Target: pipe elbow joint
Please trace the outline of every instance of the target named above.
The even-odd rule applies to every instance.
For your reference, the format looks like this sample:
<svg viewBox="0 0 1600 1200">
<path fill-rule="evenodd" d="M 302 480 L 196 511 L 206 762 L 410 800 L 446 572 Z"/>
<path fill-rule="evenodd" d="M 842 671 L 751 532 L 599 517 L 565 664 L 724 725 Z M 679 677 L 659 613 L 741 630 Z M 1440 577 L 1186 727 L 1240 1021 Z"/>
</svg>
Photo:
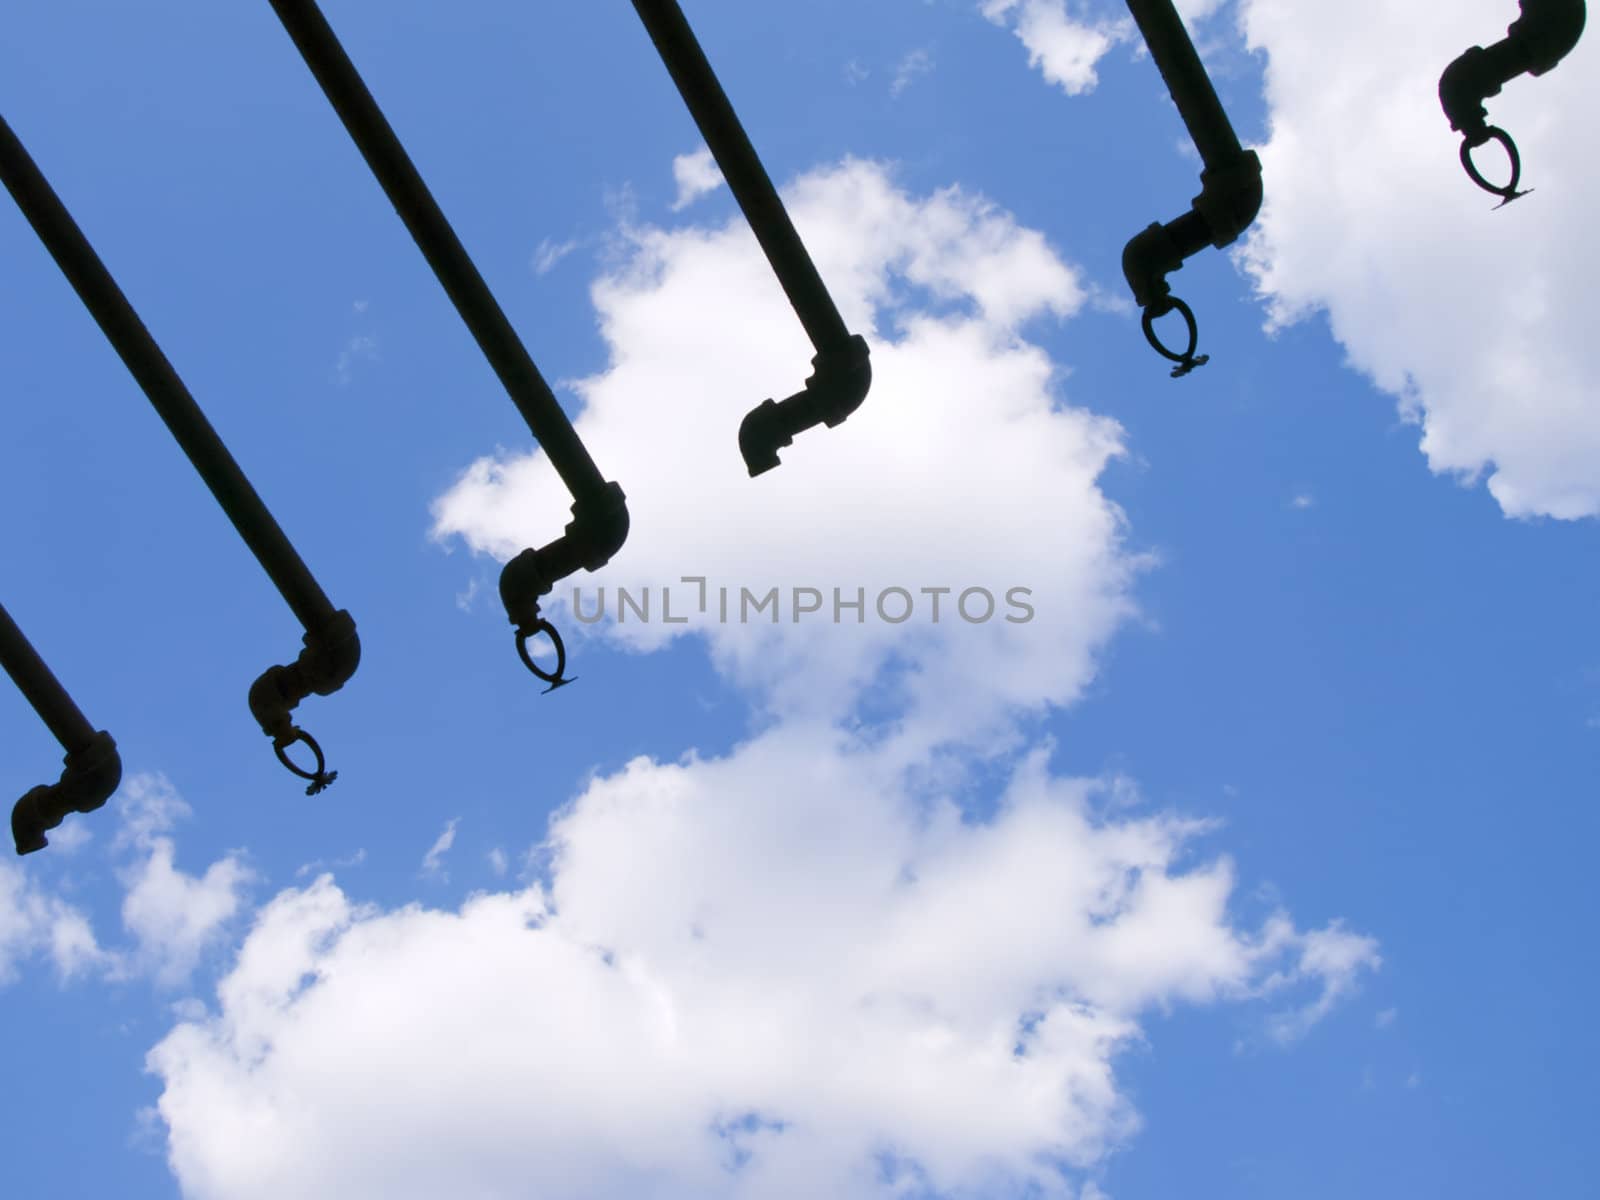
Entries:
<svg viewBox="0 0 1600 1200">
<path fill-rule="evenodd" d="M 65 756 L 63 771 L 58 783 L 33 787 L 16 802 L 12 815 L 12 830 L 18 856 L 44 849 L 48 844 L 45 831 L 58 827 L 70 812 L 88 813 L 102 807 L 119 786 L 122 774 L 122 764 L 113 738 L 106 731 L 96 731 L 85 747 Z"/>
<path fill-rule="evenodd" d="M 293 664 L 270 666 L 250 687 L 248 697 L 250 711 L 265 733 L 281 743 L 292 736 L 294 728 L 290 714 L 299 703 L 312 694 L 328 695 L 340 689 L 353 675 L 360 661 L 360 645 L 353 617 L 345 610 L 338 610 L 322 626 L 303 635 L 303 649 Z"/>
<path fill-rule="evenodd" d="M 1484 47 L 1474 45 L 1464 52 L 1447 66 L 1441 76 L 1438 89 L 1441 106 L 1450 123 L 1451 129 L 1473 137 L 1487 127 L 1487 113 L 1482 101 L 1499 93 L 1501 85 L 1488 52 Z"/>
<path fill-rule="evenodd" d="M 821 423 L 832 429 L 842 423 L 861 406 L 869 392 L 872 378 L 869 348 L 863 336 L 853 334 L 842 348 L 818 354 L 812 359 L 813 373 L 806 381 L 805 390 L 810 396 L 813 410 Z"/>
<path fill-rule="evenodd" d="M 1520 0 L 1519 7 L 1523 14 L 1507 28 L 1507 38 L 1516 44 L 1527 62 L 1526 73 L 1536 76 L 1543 75 L 1554 67 L 1574 48 L 1580 39 L 1586 24 L 1586 0 Z"/>
<path fill-rule="evenodd" d="M 573 519 L 565 528 L 563 536 L 572 547 L 577 568 L 593 571 L 605 565 L 625 542 L 630 528 L 630 518 L 624 493 L 618 483 L 607 481 L 600 491 L 576 500 L 572 507 Z M 568 569 L 562 576 L 573 573 Z"/>
<path fill-rule="evenodd" d="M 325 624 L 304 637 L 304 647 L 298 660 L 312 692 L 319 695 L 328 695 L 340 689 L 355 673 L 360 661 L 360 643 L 354 620 L 346 610 L 337 610 Z"/>
<path fill-rule="evenodd" d="M 1261 162 L 1255 151 L 1245 151 L 1230 161 L 1203 171 L 1201 175 L 1202 191 L 1192 200 L 1192 209 L 1205 221 L 1214 247 L 1220 249 L 1230 244 L 1252 224 L 1259 212 L 1264 197 Z"/>
<path fill-rule="evenodd" d="M 1184 256 L 1167 226 L 1155 221 L 1132 238 L 1125 246 L 1122 257 L 1123 270 L 1138 307 L 1147 308 L 1171 291 L 1165 279 L 1166 275 L 1181 268 Z"/>
<path fill-rule="evenodd" d="M 625 542 L 631 525 L 624 492 L 616 482 L 608 482 L 598 491 L 575 500 L 572 509 L 573 518 L 560 537 L 542 548 L 524 550 L 504 564 L 499 581 L 501 598 L 511 623 L 519 628 L 531 627 L 539 618 L 538 600 L 552 591 L 556 583 L 581 569 L 593 571 L 605 565 Z"/>
<path fill-rule="evenodd" d="M 751 478 L 781 465 L 777 451 L 792 444 L 793 437 L 820 424 L 832 428 L 842 423 L 863 404 L 871 385 L 870 349 L 862 335 L 852 335 L 841 348 L 818 353 L 812 360 L 813 371 L 802 390 L 780 402 L 768 399 L 745 415 L 738 433 L 739 448 Z"/>
</svg>

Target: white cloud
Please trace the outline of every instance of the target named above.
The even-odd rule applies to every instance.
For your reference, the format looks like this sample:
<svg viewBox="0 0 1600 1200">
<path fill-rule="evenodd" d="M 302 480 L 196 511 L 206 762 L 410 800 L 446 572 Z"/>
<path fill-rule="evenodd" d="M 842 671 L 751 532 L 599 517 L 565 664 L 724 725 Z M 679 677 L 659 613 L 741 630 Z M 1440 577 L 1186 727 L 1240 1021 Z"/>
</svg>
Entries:
<svg viewBox="0 0 1600 1200">
<path fill-rule="evenodd" d="M 1398 1009 L 1391 1007 L 1377 1013 L 1375 1017 L 1375 1024 L 1378 1029 L 1388 1029 L 1392 1027 L 1397 1017 Z"/>
<path fill-rule="evenodd" d="M 357 364 L 361 362 L 375 362 L 379 359 L 377 338 L 370 335 L 353 335 L 348 340 L 336 359 L 335 366 L 335 376 L 340 386 L 346 386 L 352 382 Z"/>
<path fill-rule="evenodd" d="M 908 53 L 897 66 L 895 74 L 890 86 L 891 95 L 898 98 L 918 77 L 931 73 L 935 65 L 931 52 L 924 48 L 918 48 Z"/>
<path fill-rule="evenodd" d="M 1199 853 L 1207 822 L 1143 812 L 1126 779 L 1097 783 L 1052 776 L 1048 744 L 1027 749 L 1015 713 L 1070 701 L 1093 675 L 1095 654 L 1131 610 L 1128 588 L 1140 565 L 1097 478 L 1121 444 L 1118 426 L 1067 404 L 1056 365 L 1021 332 L 1031 319 L 1069 316 L 1085 303 L 1077 275 L 1033 232 L 958 188 L 914 199 L 873 164 L 851 163 L 808 175 L 789 190 L 794 216 L 851 324 L 871 340 L 876 384 L 865 406 L 838 429 L 804 434 L 774 474 L 746 479 L 733 439 L 741 415 L 763 396 L 795 389 L 810 353 L 742 221 L 704 230 L 629 229 L 630 256 L 593 289 L 612 361 L 582 385 L 581 435 L 630 493 L 633 536 L 604 581 L 663 584 L 691 572 L 734 583 L 868 587 L 1026 580 L 1040 617 L 1028 625 L 606 625 L 602 634 L 647 651 L 689 632 L 773 716 L 765 731 L 721 758 L 639 759 L 594 780 L 550 823 L 545 879 L 522 890 L 474 895 L 457 911 L 357 906 L 326 876 L 265 906 L 206 1017 L 181 1021 L 151 1053 L 172 1166 L 186 1194 L 207 1199 L 495 1196 L 878 1200 L 919 1188 L 963 1198 L 1099 1196 L 1077 1182 L 1138 1127 L 1113 1073 L 1117 1053 L 1140 1041 L 1142 1016 L 1180 1003 L 1269 1002 L 1265 1033 L 1284 1042 L 1310 1028 L 1376 959 L 1370 942 L 1337 927 L 1302 932 L 1280 911 L 1252 932 L 1232 917 L 1233 864 Z M 479 462 L 437 506 L 437 531 L 503 557 L 564 522 L 566 501 L 539 456 Z M 1001 759 L 1007 780 L 994 792 L 958 745 Z M 870 720 L 857 703 L 870 684 L 890 693 Z"/>
<path fill-rule="evenodd" d="M 536 275 L 543 276 L 553 269 L 556 265 L 580 246 L 581 242 L 577 238 L 556 242 L 549 238 L 544 238 L 536 249 L 532 265 Z"/>
<path fill-rule="evenodd" d="M 84 821 L 70 819 L 49 833 L 49 847 L 53 854 L 58 856 L 75 854 L 90 842 L 94 836 L 92 826 Z"/>
<path fill-rule="evenodd" d="M 494 874 L 501 877 L 505 876 L 509 868 L 509 859 L 503 848 L 495 847 L 488 852 L 487 857 L 490 867 Z"/>
<path fill-rule="evenodd" d="M 0 987 L 15 980 L 19 962 L 36 954 L 47 955 L 63 983 L 106 961 L 106 955 L 99 947 L 88 918 L 82 910 L 48 893 L 32 878 L 26 868 L 0 860 Z M 52 833 L 52 850 L 56 839 Z"/>
<path fill-rule="evenodd" d="M 449 821 L 424 855 L 419 872 L 424 876 L 448 880 L 448 875 L 443 871 L 442 861 L 444 856 L 453 846 L 460 818 L 456 818 Z"/>
<path fill-rule="evenodd" d="M 1295 1042 L 1331 1012 L 1340 999 L 1354 991 L 1363 972 L 1375 970 L 1382 964 L 1375 939 L 1349 932 L 1336 922 L 1324 929 L 1303 934 L 1295 933 L 1286 918 L 1277 918 L 1268 927 L 1263 949 L 1293 953 L 1295 961 L 1288 969 L 1273 973 L 1262 986 L 1263 992 L 1275 992 L 1282 988 L 1311 982 L 1317 987 L 1316 995 L 1304 1003 L 1275 1013 L 1268 1023 L 1267 1034 L 1280 1045 Z"/>
<path fill-rule="evenodd" d="M 634 526 L 628 544 L 604 571 L 570 580 L 553 598 L 563 606 L 581 583 L 591 612 L 600 586 L 639 589 L 675 585 L 675 616 L 698 592 L 682 576 L 707 577 L 710 612 L 673 626 L 657 620 L 599 626 L 605 636 L 645 650 L 687 633 L 705 637 L 720 668 L 778 710 L 841 713 L 856 703 L 862 683 L 877 676 L 907 708 L 907 721 L 935 740 L 965 730 L 977 742 L 1008 708 L 1067 702 L 1093 677 L 1093 652 L 1130 611 L 1127 586 L 1143 560 L 1122 547 L 1122 514 L 1095 486 L 1100 470 L 1122 447 L 1117 424 L 1064 404 L 1057 367 L 1020 332 L 1032 319 L 1076 313 L 1085 301 L 1078 275 L 1039 236 L 980 198 L 952 187 L 917 200 L 898 190 L 880 165 L 850 162 L 806 176 L 787 190 L 791 212 L 852 329 L 861 330 L 872 345 L 873 388 L 864 406 L 839 428 L 810 430 L 783 452 L 784 466 L 751 481 L 735 446 L 740 419 L 763 398 L 798 390 L 813 354 L 742 219 L 709 229 L 631 229 L 632 255 L 592 290 L 612 359 L 606 371 L 574 385 L 586 403 L 577 430 L 628 495 Z M 436 531 L 502 558 L 547 539 L 570 503 L 541 453 L 479 460 L 435 506 Z M 717 624 L 717 587 L 752 589 L 815 587 L 827 604 L 823 622 Z M 907 588 L 920 603 L 916 620 L 898 627 L 877 619 L 831 624 L 833 590 L 875 598 L 887 587 Z M 920 589 L 987 587 L 1003 604 L 982 626 L 955 619 L 951 594 L 936 625 Z M 1032 589 L 1036 620 L 1007 624 L 1003 596 L 1017 586 Z"/>
<path fill-rule="evenodd" d="M 980 11 L 985 18 L 998 25 L 1010 27 L 1029 52 L 1029 65 L 1039 69 L 1048 81 L 1060 87 L 1070 96 L 1092 91 L 1098 82 L 1096 66 L 1113 45 L 1128 35 L 1125 21 L 1119 24 L 1106 21 L 1090 23 L 1069 16 L 1066 0 L 982 0 Z"/>
<path fill-rule="evenodd" d="M 239 911 L 245 887 L 255 876 L 236 854 L 225 855 L 197 878 L 176 868 L 172 829 L 192 811 L 162 775 L 141 773 L 126 778 L 107 806 L 119 825 L 108 851 L 123 889 L 121 918 L 132 945 L 107 949 L 100 945 L 85 911 L 51 894 L 20 869 L 0 862 L 0 984 L 12 978 L 17 960 L 34 953 L 47 953 L 63 981 L 91 973 L 118 980 L 145 975 L 164 988 L 186 982 L 203 954 L 222 939 L 230 919 Z"/>
<path fill-rule="evenodd" d="M 975 822 L 875 749 L 833 730 L 788 725 L 720 759 L 661 764 L 642 759 L 594 782 L 552 826 L 550 887 L 473 897 L 458 912 L 358 909 L 328 878 L 279 896 L 262 912 L 207 1019 L 183 1021 L 151 1053 L 172 1164 L 187 1194 L 210 1199 L 434 1196 L 891 1197 L 890 1161 L 943 1195 L 1072 1195 L 1060 1168 L 1091 1167 L 1138 1126 L 1111 1070 L 1117 1052 L 1140 1041 L 1139 1016 L 1175 1003 L 1237 998 L 1298 973 L 1338 969 L 1326 933 L 1298 934 L 1278 917 L 1260 938 L 1243 935 L 1226 919 L 1233 872 L 1226 860 L 1192 861 L 1196 822 L 1101 813 L 1093 785 L 1050 778 L 1042 751 L 1021 760 L 993 817 Z"/>
<path fill-rule="evenodd" d="M 703 146 L 693 152 L 675 157 L 671 166 L 677 187 L 677 196 L 671 206 L 672 212 L 681 211 L 699 198 L 722 185 L 723 177 L 709 148 Z"/>
<path fill-rule="evenodd" d="M 190 876 L 175 866 L 175 841 L 168 835 L 177 822 L 192 812 L 163 775 L 138 774 L 125 781 L 112 801 L 121 823 L 115 847 L 135 849 L 142 857 L 121 867 L 117 873 L 126 890 L 121 910 L 124 927 L 135 938 L 134 962 L 164 986 L 176 986 L 187 979 L 206 950 L 220 941 L 231 918 L 239 911 L 245 886 L 256 877 L 237 855 L 229 854 L 210 865 L 202 877 Z"/>
<path fill-rule="evenodd" d="M 365 848 L 358 848 L 354 853 L 344 858 L 331 860 L 318 859 L 301 865 L 296 869 L 295 876 L 300 879 L 330 868 L 342 868 L 358 866 L 365 862 L 366 856 Z"/>
<path fill-rule="evenodd" d="M 1308 492 L 1300 492 L 1293 496 L 1291 500 L 1291 507 L 1300 510 L 1306 510 L 1315 506 L 1316 501 L 1314 496 Z"/>
<path fill-rule="evenodd" d="M 1375 0 L 1314 7 L 1288 0 L 1242 0 L 1241 11 L 1249 46 L 1265 53 L 1270 141 L 1262 148 L 1266 201 L 1243 257 L 1279 326 L 1323 311 L 1352 365 L 1398 399 L 1402 415 L 1422 428 L 1421 447 L 1433 470 L 1471 481 L 1484 477 L 1506 515 L 1575 518 L 1600 514 L 1600 420 L 1588 360 L 1593 213 L 1600 200 L 1600 166 L 1591 151 L 1600 103 L 1600 74 L 1592 69 L 1593 38 L 1547 76 L 1518 78 L 1487 103 L 1491 119 L 1516 137 L 1534 194 L 1493 213 L 1491 198 L 1471 185 L 1457 164 L 1458 134 L 1451 132 L 1436 97 L 1439 74 L 1463 49 L 1502 37 L 1510 15 L 1498 0 L 1478 0 L 1414 10 Z"/>
</svg>

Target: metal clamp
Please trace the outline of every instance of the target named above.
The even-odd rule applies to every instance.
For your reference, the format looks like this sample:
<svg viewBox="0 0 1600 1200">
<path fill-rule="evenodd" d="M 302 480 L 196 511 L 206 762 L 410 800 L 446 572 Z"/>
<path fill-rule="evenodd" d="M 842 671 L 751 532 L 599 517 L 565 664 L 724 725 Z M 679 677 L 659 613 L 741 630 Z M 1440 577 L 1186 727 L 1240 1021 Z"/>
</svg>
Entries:
<svg viewBox="0 0 1600 1200">
<path fill-rule="evenodd" d="M 1483 190 L 1502 197 L 1502 201 L 1498 208 L 1521 196 L 1528 194 L 1534 189 L 1518 190 L 1517 185 L 1520 181 L 1521 163 L 1518 149 L 1508 133 L 1496 126 L 1487 126 L 1474 136 L 1464 137 L 1460 152 L 1461 162 L 1470 179 Z M 1472 156 L 1475 149 L 1492 141 L 1497 142 L 1503 146 L 1509 158 L 1511 171 L 1509 180 L 1504 186 L 1498 186 L 1487 181 L 1477 168 Z"/>
<path fill-rule="evenodd" d="M 337 779 L 338 771 L 328 772 L 323 751 L 315 739 L 301 728 L 293 727 L 290 731 L 290 736 L 275 738 L 273 744 L 275 754 L 282 765 L 295 775 L 311 782 L 306 791 L 307 796 L 317 795 Z M 307 771 L 292 761 L 286 752 L 288 747 L 301 742 L 309 746 L 315 758 L 315 770 Z"/>
<path fill-rule="evenodd" d="M 566 652 L 563 641 L 555 627 L 542 616 L 538 616 L 531 623 L 519 627 L 516 632 L 516 650 L 523 664 L 540 679 L 551 685 L 545 690 L 546 694 L 570 683 L 576 678 L 566 678 Z M 528 641 L 542 633 L 548 637 L 556 653 L 556 663 L 554 671 L 548 671 L 540 667 L 533 659 L 528 649 Z"/>
<path fill-rule="evenodd" d="M 1166 295 L 1144 308 L 1142 318 L 1142 329 L 1147 342 L 1162 356 L 1178 364 L 1171 372 L 1171 377 L 1180 378 L 1209 361 L 1209 355 L 1196 355 L 1198 334 L 1196 318 L 1188 305 L 1178 297 Z M 1184 318 L 1188 335 L 1186 348 L 1180 353 L 1172 351 L 1161 341 L 1154 328 L 1154 321 L 1175 310 Z"/>
</svg>

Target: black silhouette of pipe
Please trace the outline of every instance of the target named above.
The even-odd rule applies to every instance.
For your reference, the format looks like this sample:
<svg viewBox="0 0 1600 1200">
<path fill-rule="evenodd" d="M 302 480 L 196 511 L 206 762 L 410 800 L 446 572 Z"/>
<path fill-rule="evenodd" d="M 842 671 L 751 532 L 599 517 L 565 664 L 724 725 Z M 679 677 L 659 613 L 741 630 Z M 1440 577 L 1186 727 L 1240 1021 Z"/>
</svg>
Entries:
<svg viewBox="0 0 1600 1200">
<path fill-rule="evenodd" d="M 1142 325 L 1147 341 L 1163 356 L 1177 363 L 1171 375 L 1178 378 L 1210 360 L 1208 355 L 1195 356 L 1198 334 L 1194 315 L 1185 302 L 1171 295 L 1166 275 L 1181 268 L 1185 260 L 1210 245 L 1220 249 L 1232 243 L 1256 218 L 1263 196 L 1259 157 L 1241 146 L 1184 25 L 1170 0 L 1127 0 L 1129 8 L 1202 159 L 1201 193 L 1193 198 L 1190 210 L 1167 224 L 1153 223 L 1127 243 L 1123 255 L 1123 271 L 1143 312 Z M 1181 354 L 1169 350 L 1154 333 L 1153 321 L 1176 309 L 1184 319 L 1188 330 L 1188 346 Z"/>
<path fill-rule="evenodd" d="M 102 807 L 117 788 L 121 777 L 121 761 L 111 734 L 94 729 L 6 611 L 0 605 L 0 664 L 65 751 L 64 768 L 58 782 L 30 788 L 14 805 L 11 822 L 16 851 L 19 856 L 41 850 L 49 844 L 44 832 L 59 826 L 70 812 L 88 813 Z"/>
<path fill-rule="evenodd" d="M 1502 197 L 1501 207 L 1528 192 L 1519 189 L 1521 158 L 1509 133 L 1488 123 L 1483 101 L 1498 94 L 1504 84 L 1523 74 L 1542 76 L 1560 62 L 1578 43 L 1586 22 L 1585 0 L 1519 0 L 1520 17 L 1507 28 L 1507 37 L 1488 47 L 1472 46 L 1445 68 L 1439 83 L 1439 99 L 1452 129 L 1464 133 L 1459 157 L 1470 179 L 1484 190 Z M 1492 184 L 1481 175 L 1472 158 L 1473 150 L 1494 139 L 1506 149 L 1510 163 L 1510 179 L 1503 187 Z"/>
<path fill-rule="evenodd" d="M 0 119 L 0 174 L 22 212 L 304 628 L 303 649 L 292 665 L 271 667 L 252 684 L 248 698 L 250 711 L 272 741 L 277 758 L 290 770 L 311 782 L 306 794 L 316 794 L 333 781 L 337 773 L 326 771 L 322 752 L 314 738 L 294 725 L 289 714 L 307 695 L 331 695 L 353 675 L 359 661 L 360 648 L 353 620 L 346 610 L 335 610 L 98 256 L 7 123 Z M 305 742 L 315 756 L 315 767 L 308 772 L 293 764 L 285 750 L 297 742 Z"/>
<path fill-rule="evenodd" d="M 553 688 L 565 685 L 565 650 L 556 629 L 540 615 L 539 602 L 562 579 L 580 569 L 597 570 L 623 546 L 630 522 L 621 486 L 605 480 L 321 12 L 313 0 L 270 0 L 275 13 L 511 398 L 574 499 L 573 518 L 561 536 L 542 548 L 524 550 L 504 566 L 499 588 L 523 663 Z M 528 640 L 543 632 L 549 637 L 558 656 L 554 672 L 541 669 L 527 651 Z"/>
<path fill-rule="evenodd" d="M 869 350 L 862 336 L 850 334 L 763 166 L 676 0 L 633 0 L 635 8 L 816 351 L 812 374 L 801 391 L 780 402 L 768 399 L 744 417 L 739 433 L 740 449 L 752 478 L 779 465 L 778 450 L 791 444 L 794 436 L 819 424 L 836 427 L 862 404 L 871 385 Z"/>
</svg>

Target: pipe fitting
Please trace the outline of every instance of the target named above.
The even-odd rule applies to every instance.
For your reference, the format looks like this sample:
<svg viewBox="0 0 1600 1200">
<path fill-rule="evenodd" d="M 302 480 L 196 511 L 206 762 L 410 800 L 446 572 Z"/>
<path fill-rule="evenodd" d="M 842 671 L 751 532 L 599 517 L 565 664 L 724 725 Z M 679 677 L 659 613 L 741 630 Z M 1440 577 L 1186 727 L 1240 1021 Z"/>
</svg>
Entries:
<svg viewBox="0 0 1600 1200">
<path fill-rule="evenodd" d="M 102 807 L 116 790 L 121 780 L 122 766 L 114 739 L 106 731 L 95 731 L 87 745 L 64 756 L 64 768 L 58 783 L 31 788 L 15 804 L 11 820 L 16 852 L 19 856 L 38 851 L 49 845 L 44 831 L 57 828 L 71 812 L 88 813 Z"/>
<path fill-rule="evenodd" d="M 248 696 L 250 711 L 263 730 L 277 744 L 293 738 L 294 729 L 290 714 L 299 702 L 311 695 L 328 695 L 338 690 L 353 676 L 360 659 L 360 645 L 354 621 L 347 610 L 337 610 L 319 628 L 304 633 L 302 650 L 293 664 L 270 666 L 251 686 Z"/>
<path fill-rule="evenodd" d="M 822 423 L 831 428 L 842 423 L 863 404 L 871 385 L 870 350 L 863 336 L 853 335 L 839 348 L 818 353 L 812 360 L 813 374 L 806 380 L 804 389 L 780 402 L 768 399 L 748 413 L 741 423 L 738 438 L 741 453 L 751 478 L 781 465 L 776 451 L 792 444 L 793 437 Z"/>
<path fill-rule="evenodd" d="M 1263 199 L 1262 167 L 1256 151 L 1244 151 L 1235 158 L 1201 172 L 1202 191 L 1191 201 L 1191 209 L 1205 221 L 1211 236 L 1211 246 L 1220 249 L 1229 245 L 1252 224 L 1259 212 Z"/>
<path fill-rule="evenodd" d="M 1142 309 L 1158 304 L 1171 290 L 1164 277 L 1181 268 L 1185 260 L 1209 246 L 1222 248 L 1232 243 L 1254 220 L 1264 199 L 1260 159 L 1254 151 L 1243 151 L 1236 157 L 1204 170 L 1201 175 L 1202 191 L 1192 199 L 1190 210 L 1167 224 L 1153 223 L 1127 242 L 1122 257 L 1123 270 L 1137 303 Z"/>
<path fill-rule="evenodd" d="M 1441 75 L 1438 92 L 1441 104 L 1452 130 L 1464 133 L 1472 145 L 1480 144 L 1489 137 L 1484 100 L 1498 95 L 1504 84 L 1524 73 L 1539 77 L 1552 69 L 1578 44 L 1587 21 L 1585 0 L 1519 0 L 1521 16 L 1507 28 L 1507 37 L 1488 47 L 1473 45 L 1449 64 Z"/>
<path fill-rule="evenodd" d="M 1586 0 L 1518 0 L 1522 15 L 1507 28 L 1507 40 L 1517 43 L 1527 65 L 1522 70 L 1536 77 L 1545 74 L 1572 50 L 1580 39 L 1586 24 Z"/>
<path fill-rule="evenodd" d="M 510 622 L 519 629 L 532 627 L 540 620 L 538 600 L 552 591 L 556 583 L 581 569 L 593 571 L 605 565 L 624 543 L 631 523 L 624 493 L 616 482 L 608 482 L 598 491 L 579 498 L 572 507 L 573 520 L 567 525 L 562 536 L 540 549 L 527 548 L 504 564 L 499 581 L 500 594 Z"/>
</svg>

